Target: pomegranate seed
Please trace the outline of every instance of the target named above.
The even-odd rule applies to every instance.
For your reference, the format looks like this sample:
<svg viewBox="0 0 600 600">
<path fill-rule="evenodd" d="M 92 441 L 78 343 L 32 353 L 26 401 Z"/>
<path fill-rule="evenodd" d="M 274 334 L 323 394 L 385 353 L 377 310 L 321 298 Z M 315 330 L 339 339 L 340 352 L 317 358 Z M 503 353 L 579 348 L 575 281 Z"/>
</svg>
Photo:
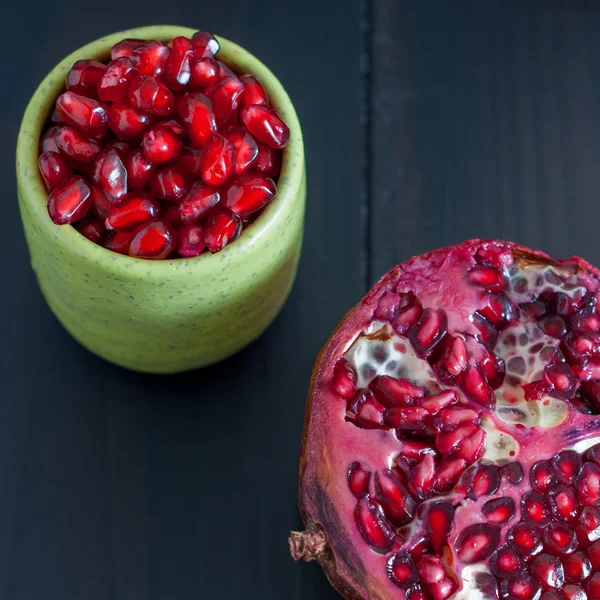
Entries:
<svg viewBox="0 0 600 600">
<path fill-rule="evenodd" d="M 46 187 L 50 191 L 56 188 L 61 188 L 67 185 L 73 174 L 71 169 L 65 162 L 60 154 L 52 151 L 42 153 L 39 157 L 38 162 L 39 169 Z"/>
<path fill-rule="evenodd" d="M 455 542 L 455 549 L 460 559 L 466 564 L 471 564 L 485 560 L 491 556 L 498 546 L 500 539 L 500 534 L 498 529 L 486 524 L 478 524 L 468 526 L 460 533 Z"/>
<path fill-rule="evenodd" d="M 169 204 L 164 211 L 163 218 L 167 221 L 172 225 L 179 227 L 182 223 L 179 211 L 179 206 L 173 203 L 169 203 Z"/>
<path fill-rule="evenodd" d="M 550 461 L 539 461 L 533 465 L 530 474 L 530 478 L 533 489 L 537 490 L 540 492 L 544 493 L 553 488 L 557 485 L 557 482 L 552 465 Z"/>
<path fill-rule="evenodd" d="M 456 451 L 454 454 L 456 457 L 465 459 L 470 465 L 481 457 L 485 449 L 485 444 L 486 434 L 484 430 L 479 427 L 476 432 L 459 443 Z"/>
<path fill-rule="evenodd" d="M 252 135 L 272 148 L 283 149 L 287 145 L 290 135 L 289 128 L 272 108 L 262 105 L 249 105 L 241 111 L 241 119 L 246 127 Z"/>
<path fill-rule="evenodd" d="M 434 491 L 441 493 L 446 492 L 452 488 L 468 464 L 464 459 L 443 459 L 439 464 L 433 486 Z"/>
<path fill-rule="evenodd" d="M 97 61 L 91 60 L 78 60 L 72 67 L 67 76 L 66 88 L 70 91 L 91 98 L 96 98 L 99 86 L 107 67 L 103 64 Z"/>
<path fill-rule="evenodd" d="M 379 376 L 372 380 L 370 387 L 378 401 L 386 407 L 401 406 L 405 406 L 413 403 L 411 399 L 424 397 L 425 389 L 414 384 L 410 380 L 402 378 L 398 379 L 385 375 Z"/>
<path fill-rule="evenodd" d="M 48 199 L 48 212 L 51 219 L 55 224 L 59 225 L 76 222 L 84 217 L 90 209 L 91 203 L 91 189 L 82 177 L 73 177 L 64 187 L 53 190 Z"/>
<path fill-rule="evenodd" d="M 559 559 L 547 554 L 539 554 L 532 562 L 530 566 L 530 570 L 534 578 L 541 584 L 542 588 L 546 590 L 555 589 L 560 589 L 564 584 L 564 573 L 562 564 Z"/>
<path fill-rule="evenodd" d="M 442 409 L 457 403 L 458 401 L 458 395 L 452 390 L 447 390 L 443 392 L 424 398 L 419 401 L 419 405 L 427 410 L 430 414 L 435 415 Z"/>
<path fill-rule="evenodd" d="M 551 514 L 544 498 L 538 491 L 531 491 L 524 495 L 521 504 L 522 516 L 534 524 L 539 525 L 546 525 L 550 522 Z"/>
<path fill-rule="evenodd" d="M 244 92 L 241 105 L 241 109 L 251 105 L 267 105 L 268 103 L 267 95 L 263 87 L 257 79 L 252 75 L 243 75 L 240 79 L 244 87 Z"/>
<path fill-rule="evenodd" d="M 577 477 L 575 483 L 576 490 L 583 505 L 591 506 L 600 504 L 600 468 L 592 463 L 586 463 Z"/>
<path fill-rule="evenodd" d="M 490 567 L 493 574 L 502 579 L 517 579 L 522 576 L 522 572 L 525 565 L 523 558 L 509 545 L 503 545 L 495 551 L 490 560 Z"/>
<path fill-rule="evenodd" d="M 464 340 L 460 338 L 453 338 L 450 352 L 444 363 L 446 368 L 450 374 L 456 377 L 465 369 L 468 363 L 467 352 Z"/>
<path fill-rule="evenodd" d="M 538 322 L 539 327 L 548 335 L 556 338 L 560 338 L 566 334 L 567 330 L 566 323 L 560 316 L 554 315 L 548 315 L 541 318 Z"/>
<path fill-rule="evenodd" d="M 418 569 L 421 579 L 421 581 L 429 586 L 432 584 L 438 583 L 445 579 L 446 575 L 444 566 L 440 557 L 438 556 L 425 555 L 418 561 Z"/>
<path fill-rule="evenodd" d="M 540 553 L 543 548 L 540 530 L 529 523 L 521 522 L 508 531 L 507 540 L 519 553 L 525 556 L 534 556 Z"/>
<path fill-rule="evenodd" d="M 441 432 L 436 439 L 436 447 L 439 452 L 444 455 L 448 455 L 455 451 L 461 442 L 475 433 L 479 428 L 475 425 L 471 423 L 467 423 L 453 430 L 445 432 Z"/>
<path fill-rule="evenodd" d="M 428 356 L 438 343 L 442 340 L 446 333 L 447 329 L 447 319 L 444 311 L 427 308 L 423 312 L 421 318 L 407 334 L 411 340 L 416 351 L 421 355 Z"/>
<path fill-rule="evenodd" d="M 399 306 L 400 300 L 400 296 L 393 292 L 387 290 L 381 297 L 373 314 L 374 318 L 380 320 L 385 320 L 389 321 L 393 319 Z"/>
<path fill-rule="evenodd" d="M 244 85 L 236 76 L 228 76 L 219 80 L 206 90 L 206 96 L 210 99 L 217 123 L 220 126 L 234 119 L 237 115 L 244 91 Z"/>
<path fill-rule="evenodd" d="M 129 83 L 134 76 L 138 73 L 130 59 L 126 57 L 121 57 L 109 63 L 105 71 L 98 89 L 98 96 L 102 101 L 109 102 L 119 101 L 127 96 Z"/>
<path fill-rule="evenodd" d="M 102 191 L 91 185 L 91 195 L 92 201 L 91 212 L 102 221 L 107 217 L 114 206 L 108 199 Z"/>
<path fill-rule="evenodd" d="M 561 484 L 549 491 L 547 495 L 550 507 L 555 518 L 565 522 L 570 523 L 576 520 L 580 511 L 580 504 L 575 491 L 572 487 Z"/>
<path fill-rule="evenodd" d="M 365 391 L 357 396 L 348 408 L 348 418 L 355 422 L 358 426 L 366 428 L 377 428 L 382 426 L 384 419 L 384 414 L 385 410 L 383 406 L 377 402 L 371 392 Z"/>
<path fill-rule="evenodd" d="M 574 585 L 566 585 L 562 590 L 562 595 L 556 594 L 558 600 L 588 600 L 588 596 L 580 586 Z M 546 592 L 545 595 L 554 594 L 554 592 Z M 543 598 L 540 600 L 547 600 L 547 598 Z"/>
<path fill-rule="evenodd" d="M 525 574 L 521 574 L 517 579 L 513 580 L 506 579 L 501 582 L 500 590 L 501 598 L 508 600 L 537 600 L 540 596 L 541 589 L 539 583 L 537 582 L 531 577 Z"/>
<path fill-rule="evenodd" d="M 152 77 L 137 75 L 131 81 L 129 86 L 128 95 L 129 101 L 133 107 L 154 114 L 162 116 L 167 116 L 173 111 L 174 99 L 172 92 L 163 84 Z"/>
<path fill-rule="evenodd" d="M 91 241 L 96 244 L 101 244 L 105 233 L 104 227 L 101 221 L 95 219 L 90 217 L 86 217 L 78 222 L 75 226 L 79 233 Z"/>
<path fill-rule="evenodd" d="M 414 496 L 420 499 L 425 499 L 430 497 L 432 493 L 433 484 L 435 476 L 435 463 L 433 454 L 425 454 L 420 462 L 409 471 L 408 478 L 410 489 Z"/>
<path fill-rule="evenodd" d="M 513 256 L 511 250 L 508 248 L 497 248 L 499 247 L 489 246 L 481 246 L 477 251 L 475 255 L 475 260 L 480 264 L 494 266 L 498 268 L 510 267 L 513 263 Z"/>
<path fill-rule="evenodd" d="M 502 526 L 512 519 L 515 515 L 516 509 L 514 500 L 509 497 L 502 497 L 496 499 L 490 500 L 483 506 L 482 513 L 486 519 L 487 522 L 493 525 Z"/>
<path fill-rule="evenodd" d="M 190 138 L 192 145 L 196 147 L 202 147 L 210 136 L 217 130 L 215 118 L 210 100 L 202 94 L 191 94 L 186 96 L 182 102 L 181 111 L 181 115 L 187 132 Z"/>
<path fill-rule="evenodd" d="M 77 163 L 81 168 L 89 167 L 101 150 L 101 147 L 97 141 L 84 138 L 78 131 L 68 126 L 64 126 L 56 133 L 55 138 L 58 147 L 62 155 L 72 162 Z"/>
<path fill-rule="evenodd" d="M 428 412 L 423 408 L 415 406 L 396 406 L 385 411 L 384 420 L 387 427 L 403 430 L 425 429 L 424 419 L 428 418 Z"/>
<path fill-rule="evenodd" d="M 467 496 L 473 500 L 475 500 L 484 495 L 493 495 L 499 488 L 501 479 L 498 471 L 496 467 L 492 465 L 481 464 L 470 471 L 467 478 L 468 484 Z"/>
<path fill-rule="evenodd" d="M 582 552 L 577 552 L 565 557 L 562 560 L 566 581 L 572 583 L 579 583 L 587 579 L 592 572 L 592 565 L 588 557 Z"/>
<path fill-rule="evenodd" d="M 398 334 L 403 335 L 411 328 L 413 327 L 420 317 L 422 312 L 422 308 L 421 304 L 417 299 L 413 304 L 404 309 L 401 309 L 392 322 L 392 325 Z"/>
<path fill-rule="evenodd" d="M 149 129 L 152 124 L 152 116 L 134 107 L 132 107 L 127 101 L 124 100 L 116 102 L 109 107 L 108 112 L 108 125 L 112 132 L 119 138 L 129 140 L 137 140 Z"/>
<path fill-rule="evenodd" d="M 146 158 L 145 154 L 142 149 L 138 148 L 132 152 L 125 161 L 125 165 L 127 172 L 128 189 L 137 191 L 145 189 L 149 184 L 156 170 L 156 166 Z"/>
<path fill-rule="evenodd" d="M 113 46 L 111 50 L 111 60 L 115 60 L 122 57 L 130 57 L 133 50 L 145 44 L 148 41 L 139 39 L 128 38 L 122 40 Z"/>
<path fill-rule="evenodd" d="M 426 518 L 425 525 L 429 532 L 429 537 L 434 549 L 439 553 L 447 543 L 447 539 L 453 525 L 455 512 L 453 507 L 447 500 L 437 500 L 429 505 Z"/>
<path fill-rule="evenodd" d="M 198 31 L 193 35 L 191 39 L 194 55 L 196 58 L 211 57 L 218 53 L 220 47 L 218 42 L 213 35 L 207 32 Z"/>
<path fill-rule="evenodd" d="M 125 141 L 117 139 L 112 139 L 107 142 L 104 147 L 106 152 L 113 150 L 117 153 L 122 162 L 125 162 L 128 156 L 131 151 L 131 147 L 129 143 Z"/>
<path fill-rule="evenodd" d="M 572 450 L 563 450 L 552 459 L 552 464 L 554 472 L 559 482 L 568 485 L 572 483 L 581 470 L 582 464 L 581 458 L 579 454 Z"/>
<path fill-rule="evenodd" d="M 229 76 L 233 76 L 237 77 L 236 73 L 225 63 L 222 61 L 216 60 L 218 61 L 216 61 L 219 66 L 220 79 L 221 78 L 227 77 Z"/>
<path fill-rule="evenodd" d="M 205 231 L 205 241 L 209 251 L 213 254 L 220 251 L 224 247 L 237 239 L 241 233 L 242 223 L 240 217 L 226 208 L 218 207 L 213 210 L 209 215 Z"/>
<path fill-rule="evenodd" d="M 209 57 L 196 59 L 191 62 L 190 69 L 191 74 L 190 75 L 189 85 L 192 90 L 198 92 L 202 92 L 217 82 L 220 78 L 220 71 L 219 66 L 216 61 Z"/>
<path fill-rule="evenodd" d="M 125 231 L 110 231 L 107 236 L 104 242 L 104 247 L 116 253 L 127 255 L 129 251 L 130 244 L 133 237 L 133 232 Z"/>
<path fill-rule="evenodd" d="M 494 404 L 494 397 L 492 389 L 487 384 L 486 378 L 480 366 L 476 364 L 470 364 L 465 373 L 464 386 L 466 393 L 472 398 L 483 405 L 490 406 Z"/>
<path fill-rule="evenodd" d="M 334 383 L 333 388 L 337 394 L 346 399 L 353 397 L 356 391 L 356 374 L 354 370 L 344 358 L 337 361 L 334 369 L 333 378 Z"/>
<path fill-rule="evenodd" d="M 533 301 L 529 302 L 523 303 L 519 305 L 520 310 L 527 316 L 538 319 L 543 316 L 547 313 L 547 306 L 543 302 L 539 301 Z"/>
<path fill-rule="evenodd" d="M 495 292 L 502 292 L 504 285 L 504 278 L 502 274 L 498 269 L 491 267 L 485 267 L 475 266 L 468 273 L 468 280 L 472 283 L 478 285 Z"/>
<path fill-rule="evenodd" d="M 357 504 L 354 515 L 357 527 L 365 542 L 374 550 L 381 553 L 387 553 L 391 547 L 395 536 L 391 526 L 385 517 L 380 506 L 375 503 L 372 500 L 362 499 Z"/>
<path fill-rule="evenodd" d="M 244 172 L 250 168 L 258 156 L 258 147 L 254 139 L 241 127 L 233 126 L 225 132 L 224 137 L 235 147 L 235 173 L 238 175 Z"/>
<path fill-rule="evenodd" d="M 498 330 L 484 317 L 480 314 L 476 312 L 472 316 L 473 325 L 477 328 L 479 333 L 476 337 L 477 341 L 481 343 L 486 347 L 492 349 L 495 347 L 498 339 Z"/>
<path fill-rule="evenodd" d="M 371 472 L 358 462 L 353 462 L 348 469 L 348 476 L 347 474 L 349 488 L 353 495 L 358 499 L 364 497 L 368 494 L 368 489 L 371 476 Z"/>
<path fill-rule="evenodd" d="M 594 574 L 587 584 L 587 588 L 588 596 L 589 600 L 600 600 L 600 572 Z"/>
<path fill-rule="evenodd" d="M 178 164 L 187 171 L 195 178 L 201 178 L 200 158 L 202 151 L 198 149 L 186 147 L 183 147 L 178 156 Z"/>
<path fill-rule="evenodd" d="M 270 179 L 249 173 L 237 176 L 229 184 L 223 192 L 223 205 L 244 219 L 265 207 L 275 196 L 277 191 L 274 182 Z"/>
<path fill-rule="evenodd" d="M 166 167 L 157 173 L 150 182 L 150 192 L 156 197 L 164 200 L 173 201 L 177 201 L 185 197 L 190 190 L 190 180 L 186 171 L 178 167 Z"/>
<path fill-rule="evenodd" d="M 261 173 L 265 176 L 273 178 L 279 175 L 281 170 L 282 152 L 267 145 L 261 142 L 257 142 L 259 151 L 254 166 L 257 171 Z"/>
<path fill-rule="evenodd" d="M 168 162 L 176 158 L 180 151 L 183 145 L 179 138 L 170 127 L 157 127 L 144 134 L 142 141 L 142 146 L 145 154 L 149 161 L 155 164 Z"/>
<path fill-rule="evenodd" d="M 576 534 L 571 528 L 564 524 L 555 522 L 551 522 L 548 526 L 543 529 L 543 540 L 547 551 L 557 555 L 565 555 L 574 552 L 578 546 L 578 542 Z"/>
<path fill-rule="evenodd" d="M 420 461 L 425 454 L 431 454 L 435 457 L 437 454 L 434 449 L 430 447 L 427 443 L 413 440 L 403 440 L 400 456 L 407 460 L 409 464 L 413 465 Z"/>
<path fill-rule="evenodd" d="M 135 233 L 131 241 L 129 249 L 129 255 L 134 257 L 159 260 L 167 258 L 175 248 L 176 232 L 168 222 L 157 220 L 142 225 Z"/>
<path fill-rule="evenodd" d="M 235 147 L 224 137 L 215 133 L 208 138 L 202 151 L 201 162 L 202 179 L 207 185 L 211 185 L 217 187 L 225 183 L 231 176 L 234 170 L 236 159 Z"/>
<path fill-rule="evenodd" d="M 453 593 L 457 590 L 457 586 L 455 582 L 449 578 L 446 578 L 441 581 L 430 585 L 429 588 L 429 592 L 434 600 L 445 600 L 454 594 Z"/>
<path fill-rule="evenodd" d="M 414 516 L 416 508 L 416 503 L 406 488 L 392 471 L 387 469 L 376 472 L 374 481 L 376 497 L 382 507 L 387 518 L 394 524 L 399 526 L 409 522 Z"/>
<path fill-rule="evenodd" d="M 194 257 L 200 255 L 206 247 L 204 240 L 204 234 L 202 226 L 195 224 L 188 224 L 186 225 L 182 225 L 177 232 L 178 239 L 176 252 L 183 257 Z"/>
<path fill-rule="evenodd" d="M 157 124 L 161 127 L 169 127 L 183 142 L 187 137 L 187 133 L 180 122 L 174 118 L 169 119 L 160 120 Z"/>
<path fill-rule="evenodd" d="M 127 192 L 127 171 L 115 149 L 109 152 L 99 157 L 94 166 L 93 181 L 112 203 L 118 203 L 123 199 Z"/>
<path fill-rule="evenodd" d="M 600 540 L 591 545 L 588 549 L 588 555 L 591 562 L 592 566 L 595 571 L 600 571 Z"/>
<path fill-rule="evenodd" d="M 198 222 L 208 214 L 211 208 L 218 204 L 220 197 L 219 192 L 213 188 L 206 186 L 201 182 L 194 183 L 187 196 L 183 199 L 179 205 L 179 214 L 183 223 L 190 224 Z"/>
<path fill-rule="evenodd" d="M 145 76 L 159 77 L 162 73 L 166 62 L 169 56 L 169 49 L 156 41 L 149 41 L 133 49 L 130 54 L 129 57 L 133 65 L 138 71 L 140 75 Z"/>
<path fill-rule="evenodd" d="M 193 56 L 193 49 L 191 41 L 187 37 L 180 36 L 172 39 L 169 43 L 170 53 L 165 65 L 163 79 L 167 86 L 174 90 L 180 90 L 184 88 L 190 80 L 190 61 Z"/>
<path fill-rule="evenodd" d="M 571 325 L 576 330 L 595 334 L 600 332 L 600 318 L 596 312 L 594 307 L 590 309 L 582 310 L 571 319 Z"/>
<path fill-rule="evenodd" d="M 105 221 L 105 227 L 109 230 L 131 230 L 151 219 L 158 217 L 160 211 L 160 207 L 157 201 L 147 194 L 142 192 L 134 192 L 129 194 L 122 204 L 113 208 L 110 214 Z"/>
<path fill-rule="evenodd" d="M 45 133 L 41 139 L 40 146 L 40 153 L 51 152 L 60 152 L 55 137 L 60 128 L 56 126 L 53 126 Z"/>
<path fill-rule="evenodd" d="M 581 544 L 588 545 L 600 540 L 600 509 L 594 506 L 586 506 L 582 511 L 577 524 L 576 533 Z"/>
<path fill-rule="evenodd" d="M 419 575 L 411 555 L 407 553 L 399 553 L 389 559 L 387 567 L 390 579 L 399 587 L 403 589 L 407 589 L 419 581 Z"/>
<path fill-rule="evenodd" d="M 496 294 L 490 293 L 487 295 L 488 305 L 481 309 L 480 312 L 488 321 L 494 325 L 504 325 L 518 320 L 518 309 L 508 298 L 505 294 Z"/>
<path fill-rule="evenodd" d="M 96 100 L 68 91 L 58 97 L 56 104 L 58 110 L 67 124 L 79 130 L 88 137 L 96 139 L 102 139 L 106 137 L 108 131 L 107 124 L 108 117 L 106 107 Z"/>
<path fill-rule="evenodd" d="M 446 430 L 453 430 L 456 426 L 464 424 L 478 424 L 480 420 L 478 413 L 471 409 L 457 407 L 442 408 L 433 420 L 433 423 L 437 430 L 441 431 Z"/>
<path fill-rule="evenodd" d="M 590 461 L 596 464 L 596 466 L 600 466 L 600 444 L 596 444 L 587 450 L 584 456 L 587 461 Z M 580 465 L 581 467 L 581 462 Z"/>
</svg>

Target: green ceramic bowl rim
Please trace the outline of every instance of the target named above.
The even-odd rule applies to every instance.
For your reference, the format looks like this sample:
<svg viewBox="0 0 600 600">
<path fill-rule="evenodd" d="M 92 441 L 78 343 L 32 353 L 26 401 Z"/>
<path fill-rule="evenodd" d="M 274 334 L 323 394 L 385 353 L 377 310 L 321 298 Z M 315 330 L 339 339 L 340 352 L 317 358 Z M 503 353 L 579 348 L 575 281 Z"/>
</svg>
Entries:
<svg viewBox="0 0 600 600">
<path fill-rule="evenodd" d="M 285 89 L 272 72 L 258 59 L 242 47 L 217 35 L 221 50 L 217 56 L 234 65 L 239 61 L 250 66 L 249 72 L 257 76 L 267 91 L 271 102 L 285 120 L 290 129 L 290 140 L 284 151 L 277 195 L 258 218 L 243 233 L 238 240 L 215 255 L 204 253 L 198 257 L 158 261 L 139 259 L 115 253 L 91 242 L 71 226 L 57 226 L 49 219 L 47 211 L 47 193 L 37 166 L 39 139 L 55 98 L 59 92 L 66 73 L 75 61 L 83 59 L 104 59 L 109 57 L 110 48 L 123 38 L 157 39 L 165 41 L 177 36 L 191 36 L 197 29 L 167 25 L 158 25 L 135 28 L 108 35 L 79 48 L 64 59 L 45 77 L 33 95 L 25 111 L 17 142 L 17 181 L 25 202 L 30 203 L 34 214 L 54 238 L 74 252 L 90 260 L 102 262 L 103 268 L 121 271 L 124 267 L 131 276 L 156 277 L 160 278 L 172 275 L 174 266 L 196 271 L 222 268 L 223 261 L 230 259 L 234 260 L 262 236 L 273 227 L 284 212 L 288 203 L 305 200 L 297 193 L 303 184 L 304 172 L 304 152 L 301 128 L 292 103 Z M 32 171 L 37 176 L 31 177 Z"/>
</svg>

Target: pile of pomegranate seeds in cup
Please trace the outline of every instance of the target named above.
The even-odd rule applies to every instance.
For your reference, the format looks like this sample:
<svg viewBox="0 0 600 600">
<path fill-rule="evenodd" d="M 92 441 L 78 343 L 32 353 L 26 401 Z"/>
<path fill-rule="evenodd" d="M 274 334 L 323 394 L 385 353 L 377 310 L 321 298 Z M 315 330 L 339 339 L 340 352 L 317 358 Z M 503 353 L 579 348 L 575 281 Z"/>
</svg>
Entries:
<svg viewBox="0 0 600 600">
<path fill-rule="evenodd" d="M 246 225 L 252 222 L 277 193 L 275 180 L 280 172 L 282 150 L 289 140 L 289 129 L 270 104 L 261 83 L 252 75 L 237 76 L 227 65 L 215 58 L 220 46 L 212 34 L 198 31 L 190 38 L 176 37 L 166 45 L 157 41 L 125 39 L 113 46 L 109 65 L 92 60 L 78 60 L 67 75 L 67 90 L 58 97 L 51 121 L 41 140 L 39 167 L 49 193 L 48 212 L 54 224 L 73 224 L 84 237 L 115 252 L 146 259 L 166 259 L 174 256 L 193 257 L 207 250 L 214 254 L 237 239 Z"/>
</svg>

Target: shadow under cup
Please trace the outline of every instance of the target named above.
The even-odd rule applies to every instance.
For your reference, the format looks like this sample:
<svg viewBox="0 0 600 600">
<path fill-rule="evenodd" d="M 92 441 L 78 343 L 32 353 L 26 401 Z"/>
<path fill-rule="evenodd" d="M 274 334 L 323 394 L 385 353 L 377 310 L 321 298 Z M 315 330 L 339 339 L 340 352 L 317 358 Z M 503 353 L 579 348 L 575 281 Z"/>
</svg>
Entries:
<svg viewBox="0 0 600 600">
<path fill-rule="evenodd" d="M 209 365 L 232 355 L 257 338 L 274 319 L 284 304 L 295 278 L 302 242 L 306 193 L 306 180 L 302 132 L 293 106 L 283 87 L 266 66 L 245 50 L 219 37 L 221 48 L 218 56 L 239 73 L 252 73 L 261 81 L 269 96 L 270 102 L 290 128 L 290 140 L 284 152 L 277 196 L 235 242 L 215 255 L 206 253 L 194 258 L 159 261 L 143 260 L 114 253 L 89 241 L 72 227 L 54 225 L 47 214 L 47 194 L 37 166 L 39 140 L 56 98 L 63 90 L 66 75 L 75 61 L 82 59 L 108 60 L 112 45 L 124 38 L 167 40 L 181 35 L 190 37 L 197 30 L 171 26 L 154 26 L 119 32 L 90 43 L 70 55 L 55 67 L 36 90 L 25 112 L 17 143 L 17 186 L 21 216 L 33 267 L 40 287 L 51 310 L 73 337 L 89 350 L 109 361 L 130 369 L 154 373 L 173 373 Z"/>
</svg>

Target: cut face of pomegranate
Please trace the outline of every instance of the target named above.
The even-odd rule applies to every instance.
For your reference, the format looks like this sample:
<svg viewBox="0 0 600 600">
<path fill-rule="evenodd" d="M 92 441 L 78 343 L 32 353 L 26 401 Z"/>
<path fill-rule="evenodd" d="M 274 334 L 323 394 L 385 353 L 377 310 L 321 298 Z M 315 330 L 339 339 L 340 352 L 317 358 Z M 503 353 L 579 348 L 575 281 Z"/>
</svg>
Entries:
<svg viewBox="0 0 600 600">
<path fill-rule="evenodd" d="M 78 223 L 76 228 L 84 237 L 113 251 L 135 257 L 155 259 L 192 258 L 204 252 L 216 253 L 237 239 L 275 196 L 289 129 L 270 104 L 266 90 L 254 74 L 239 74 L 216 56 L 220 45 L 211 33 L 198 32 L 190 38 L 181 35 L 169 41 L 125 39 L 112 46 L 108 65 L 94 60 L 77 61 L 67 75 L 67 90 L 60 94 L 40 140 L 39 171 L 49 194 L 48 207 L 50 218 L 57 224 Z M 385 422 L 399 428 L 414 426 L 420 417 L 459 400 L 442 394 L 419 405 L 400 409 L 391 405 L 382 407 L 371 396 L 355 403 L 355 414 L 348 417 L 364 425 L 372 421 L 378 426 Z M 430 454 L 411 467 L 415 484 L 408 490 L 422 498 L 430 497 L 435 486 L 447 485 L 450 477 L 459 477 L 460 466 L 449 460 L 444 478 L 435 473 L 435 462 Z M 444 335 L 437 327 L 438 319 L 444 319 L 443 312 L 428 312 L 429 321 L 410 333 L 431 354 Z M 575 374 L 555 369 L 547 371 L 547 381 L 564 397 L 571 397 Z M 592 359 L 586 345 L 591 315 L 580 321 L 577 337 L 571 341 L 572 353 Z M 500 377 L 501 366 L 492 356 L 476 356 L 491 385 Z M 460 444 L 459 456 L 484 445 L 481 434 L 472 430 L 470 439 Z M 565 319 L 574 314 L 568 297 L 556 303 Z M 500 294 L 490 308 L 501 317 L 505 308 Z M 377 506 L 366 511 L 363 516 L 379 514 Z M 405 319 L 407 328 L 417 323 L 416 304 L 413 323 Z M 591 376 L 587 376 L 588 385 L 595 386 Z M 600 383 L 597 403 L 600 407 Z"/>
<path fill-rule="evenodd" d="M 295 559 L 318 560 L 341 595 L 353 600 L 409 598 L 541 600 L 600 597 L 600 402 L 600 305 L 600 272 L 580 258 L 558 261 L 541 253 L 508 242 L 472 240 L 419 256 L 391 270 L 345 318 L 327 344 L 315 366 L 303 442 L 300 485 L 300 507 L 308 531 L 291 535 L 290 548 Z M 233 209 L 225 191 L 224 204 Z"/>
</svg>

